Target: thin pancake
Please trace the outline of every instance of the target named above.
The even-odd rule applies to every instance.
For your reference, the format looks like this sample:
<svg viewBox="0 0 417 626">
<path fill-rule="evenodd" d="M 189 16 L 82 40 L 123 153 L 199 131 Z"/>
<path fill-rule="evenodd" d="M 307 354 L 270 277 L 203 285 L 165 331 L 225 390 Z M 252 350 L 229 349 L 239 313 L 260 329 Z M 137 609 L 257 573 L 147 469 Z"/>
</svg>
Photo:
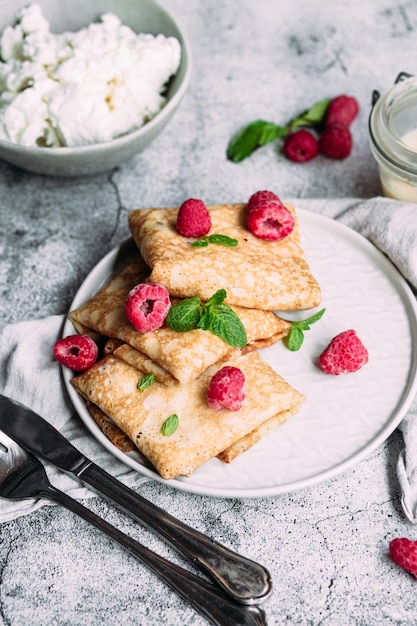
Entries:
<svg viewBox="0 0 417 626">
<path fill-rule="evenodd" d="M 188 382 L 200 375 L 205 369 L 232 352 L 233 348 L 211 332 L 198 329 L 181 333 L 171 330 L 165 326 L 150 333 L 143 334 L 136 331 L 128 321 L 124 311 L 126 295 L 132 287 L 143 280 L 145 272 L 143 262 L 130 265 L 92 298 L 79 308 L 69 313 L 69 317 L 75 328 L 80 327 L 91 329 L 106 337 L 119 339 L 145 354 L 153 361 L 181 382 Z M 234 307 L 246 330 L 248 343 L 244 350 L 255 350 L 259 340 L 262 347 L 272 344 L 288 334 L 291 324 L 271 312 Z"/>
<path fill-rule="evenodd" d="M 255 429 L 237 441 L 216 456 L 225 463 L 229 463 L 238 456 L 249 449 L 274 429 L 281 425 L 297 412 L 305 400 L 304 396 L 300 396 L 299 401 L 292 406 L 289 410 L 281 412 L 270 418 L 261 424 Z"/>
<path fill-rule="evenodd" d="M 218 454 L 217 457 L 224 462 L 229 463 L 235 458 L 253 446 L 267 434 L 283 423 L 296 412 L 304 401 L 304 397 L 300 397 L 299 405 L 295 405 L 289 410 L 274 416 Z M 179 384 L 176 380 L 167 372 L 154 363 L 147 357 L 127 344 L 122 343 L 117 340 L 109 340 L 104 347 L 104 354 L 113 354 L 134 367 L 147 373 L 153 373 L 156 380 L 165 384 Z M 87 401 L 87 408 L 106 436 L 120 449 L 124 446 L 133 445 L 125 434 L 97 407 Z"/>
<path fill-rule="evenodd" d="M 86 407 L 88 411 L 105 436 L 111 441 L 115 447 L 124 452 L 129 452 L 135 450 L 135 446 L 127 436 L 99 407 L 87 400 L 86 403 Z"/>
<path fill-rule="evenodd" d="M 302 396 L 285 381 L 254 351 L 241 356 L 233 357 L 224 363 L 242 369 L 246 379 L 246 398 L 241 409 L 235 412 L 227 410 L 213 411 L 206 402 L 205 391 L 218 366 L 214 365 L 191 383 L 184 385 L 174 385 L 166 386 L 157 382 L 142 392 L 137 390 L 138 370 L 112 355 L 106 356 L 89 370 L 72 379 L 73 386 L 82 396 L 95 404 L 118 425 L 151 463 L 163 478 L 169 479 L 182 475 L 188 476 L 204 463 L 224 450 L 275 415 L 299 406 Z M 179 415 L 179 428 L 170 436 L 164 436 L 161 432 L 162 425 L 171 414 Z"/>
<path fill-rule="evenodd" d="M 213 244 L 197 248 L 192 246 L 192 239 L 181 236 L 176 229 L 178 208 L 137 210 L 131 212 L 128 217 L 131 233 L 147 265 L 152 269 L 149 281 L 164 284 L 173 296 L 186 298 L 198 295 L 203 300 L 207 300 L 219 289 L 226 289 L 228 304 L 263 310 L 288 310 L 307 309 L 317 306 L 321 299 L 320 288 L 310 269 L 300 244 L 299 228 L 294 207 L 286 205 L 296 218 L 296 225 L 292 233 L 282 241 L 266 241 L 253 236 L 245 226 L 247 204 L 209 206 L 212 223 L 211 233 L 223 234 L 238 240 L 238 246 L 234 247 Z"/>
<path fill-rule="evenodd" d="M 173 384 L 177 384 L 178 382 L 171 374 L 162 368 L 148 357 L 147 355 L 137 350 L 128 344 L 122 343 L 112 350 L 112 353 L 116 356 L 137 369 L 147 374 L 153 374 L 156 380 L 166 385 Z M 107 353 L 111 353 L 107 342 Z"/>
</svg>

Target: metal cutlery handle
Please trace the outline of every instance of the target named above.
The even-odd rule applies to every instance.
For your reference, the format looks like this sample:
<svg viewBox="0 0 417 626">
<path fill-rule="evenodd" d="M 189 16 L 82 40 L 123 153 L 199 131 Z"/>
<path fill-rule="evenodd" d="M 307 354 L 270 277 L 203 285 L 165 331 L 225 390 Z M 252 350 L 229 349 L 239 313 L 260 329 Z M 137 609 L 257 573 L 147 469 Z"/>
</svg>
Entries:
<svg viewBox="0 0 417 626">
<path fill-rule="evenodd" d="M 238 602 L 247 605 L 261 602 L 269 596 L 272 590 L 272 583 L 270 574 L 265 567 L 234 552 L 200 532 L 191 528 L 119 482 L 92 462 L 77 475 L 80 479 L 102 495 L 131 515 L 157 532 L 179 553 L 201 568 L 215 580 L 225 592 Z"/>
<path fill-rule="evenodd" d="M 75 476 L 143 523 L 155 531 L 170 543 L 172 547 L 208 574 L 236 601 L 243 604 L 253 604 L 261 602 L 269 596 L 272 590 L 271 578 L 267 569 L 259 564 L 232 551 L 176 519 L 134 492 L 115 479 L 84 456 L 46 420 L 30 409 L 0 394 L 0 428 L 25 449 L 55 465 L 71 476 Z"/>
<path fill-rule="evenodd" d="M 40 490 L 38 495 L 60 504 L 78 515 L 105 533 L 124 547 L 134 556 L 155 573 L 177 593 L 207 618 L 214 626 L 266 626 L 264 611 L 256 606 L 245 606 L 235 603 L 212 585 L 199 577 L 162 557 L 153 552 L 121 531 L 63 492 L 50 485 L 47 489 Z"/>
</svg>

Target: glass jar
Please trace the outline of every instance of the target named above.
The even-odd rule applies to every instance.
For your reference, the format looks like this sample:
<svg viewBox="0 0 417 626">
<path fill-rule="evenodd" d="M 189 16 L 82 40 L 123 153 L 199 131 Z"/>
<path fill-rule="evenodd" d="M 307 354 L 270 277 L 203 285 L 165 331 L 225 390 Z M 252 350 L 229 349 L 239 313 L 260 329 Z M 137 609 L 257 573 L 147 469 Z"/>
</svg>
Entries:
<svg viewBox="0 0 417 626">
<path fill-rule="evenodd" d="M 372 152 L 377 162 L 383 192 L 385 196 L 405 201 L 417 202 L 417 78 L 409 74 L 402 72 L 397 78 L 392 89 L 382 96 L 377 91 L 373 92 L 372 108 L 369 120 L 370 143 Z"/>
</svg>

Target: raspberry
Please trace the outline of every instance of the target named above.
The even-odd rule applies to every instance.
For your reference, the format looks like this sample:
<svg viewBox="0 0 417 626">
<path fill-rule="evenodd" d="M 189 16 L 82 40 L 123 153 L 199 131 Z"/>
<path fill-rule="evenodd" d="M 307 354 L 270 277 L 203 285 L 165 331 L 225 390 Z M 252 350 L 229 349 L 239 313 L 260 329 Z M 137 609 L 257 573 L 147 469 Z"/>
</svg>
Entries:
<svg viewBox="0 0 417 626">
<path fill-rule="evenodd" d="M 250 211 L 254 208 L 261 204 L 270 200 L 280 202 L 278 196 L 272 192 L 267 190 L 263 190 L 255 192 L 249 199 L 247 206 L 247 210 Z"/>
<path fill-rule="evenodd" d="M 58 362 L 70 369 L 78 371 L 84 371 L 90 368 L 96 362 L 98 355 L 98 348 L 95 342 L 89 337 L 85 335 L 71 335 L 56 341 L 53 348 L 54 355 Z"/>
<path fill-rule="evenodd" d="M 389 553 L 394 562 L 416 577 L 417 577 L 417 541 L 413 541 L 406 538 L 394 538 L 389 545 Z"/>
<path fill-rule="evenodd" d="M 358 114 L 359 110 L 359 106 L 357 100 L 353 97 L 345 95 L 340 95 L 332 100 L 329 105 L 326 112 L 325 121 L 325 126 L 331 126 L 335 124 L 341 124 L 348 126 L 351 124 Z"/>
<path fill-rule="evenodd" d="M 318 143 L 315 137 L 309 132 L 307 130 L 301 129 L 287 136 L 284 142 L 283 151 L 287 158 L 295 162 L 299 162 L 300 163 L 308 161 L 312 159 L 317 155 L 319 150 Z"/>
<path fill-rule="evenodd" d="M 211 228 L 211 217 L 205 205 L 201 200 L 190 198 L 183 203 L 180 207 L 178 213 L 176 226 L 179 233 L 185 237 L 200 237 L 207 234 Z"/>
<path fill-rule="evenodd" d="M 290 234 L 294 228 L 295 224 L 293 216 L 289 210 L 283 205 L 279 199 L 269 199 L 263 201 L 259 200 L 256 204 L 252 200 L 252 207 L 247 214 L 247 228 L 257 237 L 264 240 L 278 241 L 284 238 Z"/>
<path fill-rule="evenodd" d="M 368 362 L 369 353 L 353 329 L 342 332 L 333 338 L 327 347 L 319 357 L 318 364 L 322 371 L 328 374 L 338 375 L 344 373 L 349 373 L 357 371 Z"/>
<path fill-rule="evenodd" d="M 133 288 L 127 295 L 125 305 L 125 313 L 128 320 L 133 325 L 135 329 L 142 333 L 150 332 L 162 326 L 165 320 L 171 305 L 168 291 L 163 285 L 148 283 L 140 283 Z"/>
<path fill-rule="evenodd" d="M 212 410 L 221 410 L 223 407 L 233 411 L 239 411 L 245 398 L 245 378 L 243 373 L 239 368 L 231 366 L 225 366 L 214 374 L 207 388 L 206 393 L 207 402 Z"/>
<path fill-rule="evenodd" d="M 344 159 L 350 154 L 352 147 L 352 137 L 349 128 L 342 124 L 334 124 L 330 126 L 327 126 L 319 140 L 319 148 L 321 153 L 330 158 L 337 159 Z"/>
</svg>

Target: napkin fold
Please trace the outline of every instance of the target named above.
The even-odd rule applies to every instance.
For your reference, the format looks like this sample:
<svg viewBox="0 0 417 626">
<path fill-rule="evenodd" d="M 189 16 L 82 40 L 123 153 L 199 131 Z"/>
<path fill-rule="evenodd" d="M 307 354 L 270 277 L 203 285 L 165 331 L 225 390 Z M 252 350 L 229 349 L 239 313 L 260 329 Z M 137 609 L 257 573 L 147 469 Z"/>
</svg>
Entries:
<svg viewBox="0 0 417 626">
<path fill-rule="evenodd" d="M 53 356 L 53 345 L 60 336 L 65 316 L 57 315 L 38 320 L 26 321 L 6 326 L 0 334 L 0 393 L 29 407 L 55 426 L 83 454 L 128 486 L 136 486 L 150 479 L 129 468 L 110 454 L 91 435 L 76 415 L 66 393 L 60 366 Z M 82 499 L 95 496 L 93 492 L 82 486 L 80 482 L 68 476 L 50 464 L 45 463 L 47 474 L 53 485 L 77 499 Z M 48 503 L 46 500 L 31 500 L 13 501 L 0 499 L 0 524 L 31 512 Z"/>
<path fill-rule="evenodd" d="M 130 469 L 113 456 L 93 438 L 75 413 L 67 397 L 59 365 L 53 357 L 53 345 L 60 335 L 65 316 L 57 315 L 40 320 L 26 321 L 6 326 L 0 333 L 0 393 L 26 405 L 49 421 L 85 455 L 128 486 L 136 486 L 150 479 Z M 322 214 L 335 219 L 357 231 L 367 238 L 388 257 L 408 282 L 413 291 L 417 294 L 417 204 L 405 203 L 379 197 L 367 200 L 349 199 L 336 199 L 292 200 L 295 206 Z M 417 399 L 415 399 L 400 425 L 405 445 L 398 458 L 397 473 L 402 495 L 402 504 L 406 516 L 413 523 L 417 523 Z M 75 480 L 46 463 L 47 472 L 52 484 L 78 499 L 87 498 L 95 495 Z M 0 523 L 29 513 L 45 504 L 44 500 L 13 502 L 0 499 Z"/>
</svg>

